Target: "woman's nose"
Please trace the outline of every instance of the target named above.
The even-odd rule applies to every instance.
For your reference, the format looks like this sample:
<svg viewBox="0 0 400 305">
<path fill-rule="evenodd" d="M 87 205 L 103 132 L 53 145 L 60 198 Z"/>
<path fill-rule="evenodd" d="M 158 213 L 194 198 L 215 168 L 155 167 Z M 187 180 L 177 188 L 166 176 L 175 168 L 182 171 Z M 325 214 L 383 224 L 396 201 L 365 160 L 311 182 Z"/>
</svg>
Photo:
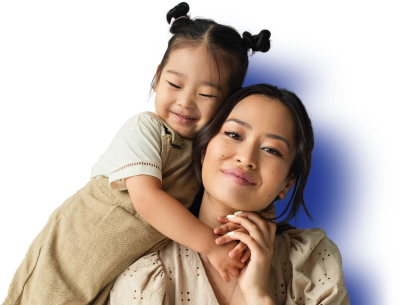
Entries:
<svg viewBox="0 0 400 305">
<path fill-rule="evenodd" d="M 249 145 L 245 147 L 242 147 L 239 151 L 236 156 L 236 162 L 240 163 L 242 167 L 243 166 L 253 169 L 257 168 L 257 150 Z"/>
</svg>

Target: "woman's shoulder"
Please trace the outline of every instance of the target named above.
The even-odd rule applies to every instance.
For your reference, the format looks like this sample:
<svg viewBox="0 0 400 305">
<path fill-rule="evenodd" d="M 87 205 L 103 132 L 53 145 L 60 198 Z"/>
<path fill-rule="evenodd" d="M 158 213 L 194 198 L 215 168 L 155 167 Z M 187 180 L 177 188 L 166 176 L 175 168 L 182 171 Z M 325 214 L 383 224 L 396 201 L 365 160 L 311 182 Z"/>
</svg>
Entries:
<svg viewBox="0 0 400 305">
<path fill-rule="evenodd" d="M 200 259 L 197 252 L 175 242 L 171 241 L 161 250 L 142 257 L 130 266 L 117 277 L 110 294 L 111 305 L 122 305 L 135 304 L 140 300 L 144 304 L 164 305 L 166 302 L 172 304 L 179 303 L 185 299 L 189 304 L 198 300 L 202 300 L 206 304 L 217 304 L 215 297 Z M 185 296 L 181 295 L 185 290 Z"/>
<path fill-rule="evenodd" d="M 144 256 L 139 259 L 120 274 L 117 278 L 110 293 L 110 303 L 113 304 L 120 305 L 131 304 L 136 299 L 148 304 L 159 304 L 161 305 L 165 295 L 165 274 L 162 262 L 159 257 L 159 252 L 154 252 L 145 256 Z"/>
<path fill-rule="evenodd" d="M 309 299 L 318 303 L 329 304 L 349 304 L 342 266 L 342 260 L 341 255 L 337 246 L 332 240 L 327 237 L 326 232 L 322 229 L 313 228 L 309 229 L 293 229 L 284 231 L 276 236 L 274 258 L 274 262 L 277 267 L 275 271 L 282 275 L 281 279 L 291 285 L 292 289 L 287 291 L 288 297 L 293 299 L 298 298 Z"/>
<path fill-rule="evenodd" d="M 284 231 L 277 235 L 277 248 L 287 248 L 292 257 L 295 258 L 299 256 L 311 255 L 322 249 L 323 252 L 318 252 L 317 255 L 322 255 L 326 254 L 329 258 L 333 254 L 341 256 L 339 250 L 335 243 L 327 237 L 326 233 L 323 229 L 315 228 L 308 229 L 292 229 Z"/>
</svg>

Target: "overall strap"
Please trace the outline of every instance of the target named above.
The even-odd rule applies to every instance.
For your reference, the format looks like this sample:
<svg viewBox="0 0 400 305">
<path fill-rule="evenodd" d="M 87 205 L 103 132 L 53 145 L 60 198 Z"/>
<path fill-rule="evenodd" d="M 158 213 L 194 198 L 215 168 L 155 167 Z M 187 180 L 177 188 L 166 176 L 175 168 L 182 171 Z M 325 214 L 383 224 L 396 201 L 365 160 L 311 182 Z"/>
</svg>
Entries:
<svg viewBox="0 0 400 305">
<path fill-rule="evenodd" d="M 159 121 L 160 124 L 163 125 L 166 134 L 172 135 L 171 136 L 171 148 L 178 149 L 178 150 L 182 149 L 182 140 L 180 136 L 162 119 L 160 118 L 158 114 L 152 112 L 148 112 L 148 114 L 149 114 Z"/>
</svg>

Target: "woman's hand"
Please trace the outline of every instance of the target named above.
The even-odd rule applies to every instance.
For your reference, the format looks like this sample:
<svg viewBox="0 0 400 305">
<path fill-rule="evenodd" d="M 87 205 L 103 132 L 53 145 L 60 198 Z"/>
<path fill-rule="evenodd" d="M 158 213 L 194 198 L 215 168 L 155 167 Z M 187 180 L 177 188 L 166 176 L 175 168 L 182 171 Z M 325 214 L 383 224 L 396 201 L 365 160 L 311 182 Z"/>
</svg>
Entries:
<svg viewBox="0 0 400 305">
<path fill-rule="evenodd" d="M 236 231 L 242 232 L 248 234 L 250 233 L 244 228 L 241 225 L 230 222 L 228 217 L 224 217 L 218 216 L 217 220 L 223 225 L 214 229 L 214 234 L 225 234 L 229 232 Z M 230 257 L 234 257 L 241 252 L 245 251 L 241 258 L 241 262 L 246 262 L 250 256 L 250 250 L 245 243 L 239 242 L 237 246 L 229 253 Z M 224 235 L 217 239 L 216 240 L 216 244 L 220 245 L 233 241 L 229 236 Z M 269 220 L 270 216 L 266 211 L 261 211 L 256 213 L 266 220 Z M 239 211 L 237 215 L 244 213 L 243 211 Z M 243 214 L 246 215 L 248 214 Z"/>
<path fill-rule="evenodd" d="M 263 218 L 255 212 L 244 212 L 233 218 L 228 218 L 229 222 L 239 225 L 249 232 L 248 234 L 237 230 L 232 234 L 224 235 L 232 240 L 239 240 L 247 245 L 251 253 L 250 259 L 248 263 L 240 272 L 238 279 L 238 284 L 246 300 L 247 304 L 257 304 L 261 302 L 264 304 L 274 304 L 271 297 L 268 284 L 268 276 L 271 265 L 276 228 L 276 224 Z"/>
</svg>

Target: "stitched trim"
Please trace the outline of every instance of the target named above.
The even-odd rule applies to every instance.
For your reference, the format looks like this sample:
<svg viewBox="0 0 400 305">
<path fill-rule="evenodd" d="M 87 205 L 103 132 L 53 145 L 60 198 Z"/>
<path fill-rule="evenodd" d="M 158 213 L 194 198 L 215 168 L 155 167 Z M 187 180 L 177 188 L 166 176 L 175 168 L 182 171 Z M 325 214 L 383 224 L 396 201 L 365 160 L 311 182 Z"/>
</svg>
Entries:
<svg viewBox="0 0 400 305">
<path fill-rule="evenodd" d="M 112 174 L 116 172 L 120 171 L 126 168 L 139 165 L 144 165 L 154 167 L 160 170 L 161 172 L 161 168 L 158 166 L 152 163 L 146 162 L 134 162 L 136 163 L 131 163 L 124 166 L 115 170 L 112 172 L 110 173 Z"/>
<path fill-rule="evenodd" d="M 152 118 L 150 119 L 154 119 L 157 123 L 159 123 L 161 127 L 164 127 L 164 124 L 156 117 L 151 113 L 149 112 L 146 113 Z"/>
</svg>

